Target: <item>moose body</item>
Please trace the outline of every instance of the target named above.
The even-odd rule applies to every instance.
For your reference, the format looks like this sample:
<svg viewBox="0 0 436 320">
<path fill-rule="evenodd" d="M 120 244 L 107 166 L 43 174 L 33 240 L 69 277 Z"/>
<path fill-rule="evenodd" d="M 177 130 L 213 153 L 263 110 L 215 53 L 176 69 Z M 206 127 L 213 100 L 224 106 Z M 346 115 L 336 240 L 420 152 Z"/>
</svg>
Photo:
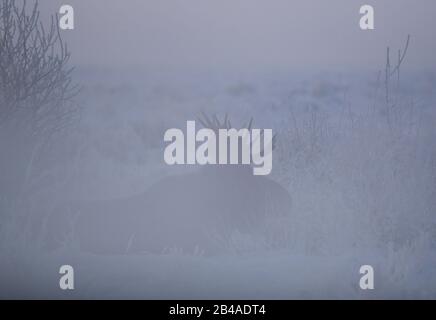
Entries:
<svg viewBox="0 0 436 320">
<path fill-rule="evenodd" d="M 101 254 L 140 253 L 138 252 L 157 253 L 175 249 L 193 253 L 216 254 L 226 248 L 226 242 L 233 232 L 256 235 L 264 226 L 268 219 L 288 217 L 291 207 L 291 199 L 285 188 L 265 176 L 253 174 L 253 168 L 246 164 L 233 164 L 229 165 L 204 165 L 197 172 L 166 177 L 151 187 L 144 193 L 127 198 L 82 204 L 71 204 L 68 209 L 62 207 L 54 212 L 48 234 L 48 245 L 55 248 L 66 239 L 70 239 L 84 251 Z M 223 124 L 215 117 L 211 120 L 204 114 L 203 126 L 217 132 L 221 128 L 232 128 L 226 114 Z M 65 215 L 76 218 L 71 220 L 70 227 L 65 230 Z M 246 128 L 251 131 L 252 119 Z M 272 148 L 275 139 L 270 141 Z"/>
<path fill-rule="evenodd" d="M 54 212 L 55 219 L 50 219 L 51 225 L 48 241 L 52 248 L 59 246 L 67 238 L 73 239 L 83 251 L 99 254 L 152 253 L 161 253 L 169 249 L 180 249 L 186 252 L 201 252 L 207 254 L 214 254 L 223 250 L 223 242 L 234 231 L 254 235 L 263 225 L 266 218 L 287 217 L 291 207 L 291 199 L 287 191 L 276 182 L 263 176 L 253 176 L 249 166 L 218 166 L 213 168 L 202 168 L 198 172 L 167 177 L 157 183 L 144 193 L 127 198 L 81 204 L 71 204 L 68 210 Z M 69 227 L 65 229 L 65 214 L 75 217 Z"/>
</svg>

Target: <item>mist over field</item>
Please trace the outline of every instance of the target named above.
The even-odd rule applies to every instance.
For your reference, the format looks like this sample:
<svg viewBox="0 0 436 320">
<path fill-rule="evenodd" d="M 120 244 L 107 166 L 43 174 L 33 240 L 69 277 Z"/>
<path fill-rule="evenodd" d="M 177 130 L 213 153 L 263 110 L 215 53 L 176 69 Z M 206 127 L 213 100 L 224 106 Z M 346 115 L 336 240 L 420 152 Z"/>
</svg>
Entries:
<svg viewBox="0 0 436 320">
<path fill-rule="evenodd" d="M 37 72 L 18 59 L 10 59 L 4 45 L 0 51 L 0 298 L 76 298 L 277 299 L 304 298 L 355 299 L 402 298 L 436 299 L 436 69 L 433 13 L 436 9 L 434 1 L 372 1 L 376 12 L 375 31 L 361 31 L 358 26 L 360 1 L 210 1 L 73 1 L 76 29 L 60 32 L 71 51 L 71 59 L 51 64 L 54 81 L 27 89 L 48 66 L 42 64 Z M 272 172 L 267 176 L 253 176 L 250 165 L 167 165 L 164 160 L 164 132 L 172 127 L 186 130 L 186 121 L 195 120 L 199 130 L 208 120 L 218 127 L 245 128 L 252 118 L 253 128 L 271 128 L 277 136 L 274 146 Z M 75 290 L 59 289 L 59 267 L 68 264 L 74 268 Z M 372 265 L 375 273 L 375 290 L 360 290 L 361 265 Z M 41 1 L 42 18 L 58 10 L 63 1 Z M 12 70 L 23 70 L 36 77 L 12 77 Z M 70 80 L 80 88 L 66 100 Z M 398 67 L 398 49 L 405 58 Z M 391 48 L 388 64 L 386 47 Z M 74 66 L 72 73 L 62 71 Z"/>
</svg>

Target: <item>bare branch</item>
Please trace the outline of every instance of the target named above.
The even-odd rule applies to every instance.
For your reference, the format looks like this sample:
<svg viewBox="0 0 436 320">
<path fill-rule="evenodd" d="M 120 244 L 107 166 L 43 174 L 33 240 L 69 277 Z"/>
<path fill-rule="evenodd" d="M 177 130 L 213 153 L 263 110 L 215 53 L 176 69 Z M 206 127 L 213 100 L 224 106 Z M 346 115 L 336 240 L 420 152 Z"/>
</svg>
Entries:
<svg viewBox="0 0 436 320">
<path fill-rule="evenodd" d="M 15 0 L 0 0 L 0 126 L 6 121 L 13 119 L 21 121 L 36 135 L 46 135 L 51 131 L 55 132 L 69 122 L 77 109 L 70 101 L 77 94 L 78 88 L 72 84 L 72 68 L 67 68 L 71 54 L 62 38 L 56 15 L 51 16 L 50 23 L 46 27 L 40 20 L 40 14 L 37 0 L 29 10 L 25 0 L 20 7 Z"/>
</svg>

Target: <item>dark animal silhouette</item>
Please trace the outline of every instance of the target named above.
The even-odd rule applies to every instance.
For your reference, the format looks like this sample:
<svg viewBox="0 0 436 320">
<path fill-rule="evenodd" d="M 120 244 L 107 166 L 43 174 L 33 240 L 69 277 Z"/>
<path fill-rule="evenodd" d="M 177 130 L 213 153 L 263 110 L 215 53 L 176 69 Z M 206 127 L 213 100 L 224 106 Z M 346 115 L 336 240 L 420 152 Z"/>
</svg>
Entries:
<svg viewBox="0 0 436 320">
<path fill-rule="evenodd" d="M 287 191 L 279 184 L 265 176 L 254 176 L 250 165 L 207 165 L 193 173 L 170 176 L 163 179 L 151 187 L 144 193 L 126 198 L 95 202 L 59 206 L 48 221 L 47 244 L 52 248 L 56 248 L 68 239 L 76 243 L 84 251 L 101 254 L 116 254 L 145 252 L 152 253 L 161 253 L 167 250 L 178 249 L 192 253 L 216 254 L 224 250 L 226 239 L 235 231 L 251 234 L 256 234 L 264 226 L 266 219 L 288 217 L 291 209 L 291 199 Z M 217 121 L 205 125 L 224 126 Z M 65 216 L 73 217 L 68 224 Z M 230 126 L 229 122 L 225 119 L 225 126 Z"/>
</svg>

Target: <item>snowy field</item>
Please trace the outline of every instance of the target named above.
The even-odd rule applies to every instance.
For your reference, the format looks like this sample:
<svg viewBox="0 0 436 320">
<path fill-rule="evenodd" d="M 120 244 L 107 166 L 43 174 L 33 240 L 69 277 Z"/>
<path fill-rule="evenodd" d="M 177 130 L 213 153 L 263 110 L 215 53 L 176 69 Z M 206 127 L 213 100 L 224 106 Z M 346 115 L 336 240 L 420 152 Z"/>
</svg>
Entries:
<svg viewBox="0 0 436 320">
<path fill-rule="evenodd" d="M 29 220 L 8 216 L 1 228 L 0 253 L 0 298 L 149 298 L 206 299 L 210 298 L 243 299 L 335 298 L 356 299 L 401 298 L 436 298 L 436 74 L 431 72 L 403 73 L 399 83 L 392 81 L 387 104 L 385 85 L 377 70 L 351 73 L 296 73 L 283 71 L 264 73 L 183 73 L 183 77 L 160 71 L 79 69 L 76 80 L 83 86 L 78 100 L 83 110 L 81 122 L 59 144 L 53 152 L 62 157 L 38 176 L 38 190 L 16 207 L 14 212 L 32 210 Z M 53 215 L 62 216 L 72 203 L 91 201 L 105 202 L 146 192 L 164 178 L 196 171 L 198 168 L 170 167 L 163 162 L 163 134 L 167 128 L 184 128 L 187 120 L 196 120 L 202 111 L 223 118 L 227 112 L 234 125 L 241 128 L 252 117 L 257 128 L 272 128 L 278 138 L 273 155 L 273 170 L 270 178 L 286 189 L 292 199 L 287 218 L 267 218 L 256 232 L 246 233 L 232 230 L 219 254 L 210 254 L 173 247 L 160 253 L 94 254 L 82 251 L 66 230 L 61 242 L 47 249 L 46 237 Z M 75 291 L 59 290 L 59 266 L 71 264 L 75 271 Z M 373 265 L 375 273 L 375 290 L 362 291 L 359 287 L 359 267 L 366 264 Z M 11 204 L 2 198 L 2 207 L 7 213 Z"/>
</svg>

